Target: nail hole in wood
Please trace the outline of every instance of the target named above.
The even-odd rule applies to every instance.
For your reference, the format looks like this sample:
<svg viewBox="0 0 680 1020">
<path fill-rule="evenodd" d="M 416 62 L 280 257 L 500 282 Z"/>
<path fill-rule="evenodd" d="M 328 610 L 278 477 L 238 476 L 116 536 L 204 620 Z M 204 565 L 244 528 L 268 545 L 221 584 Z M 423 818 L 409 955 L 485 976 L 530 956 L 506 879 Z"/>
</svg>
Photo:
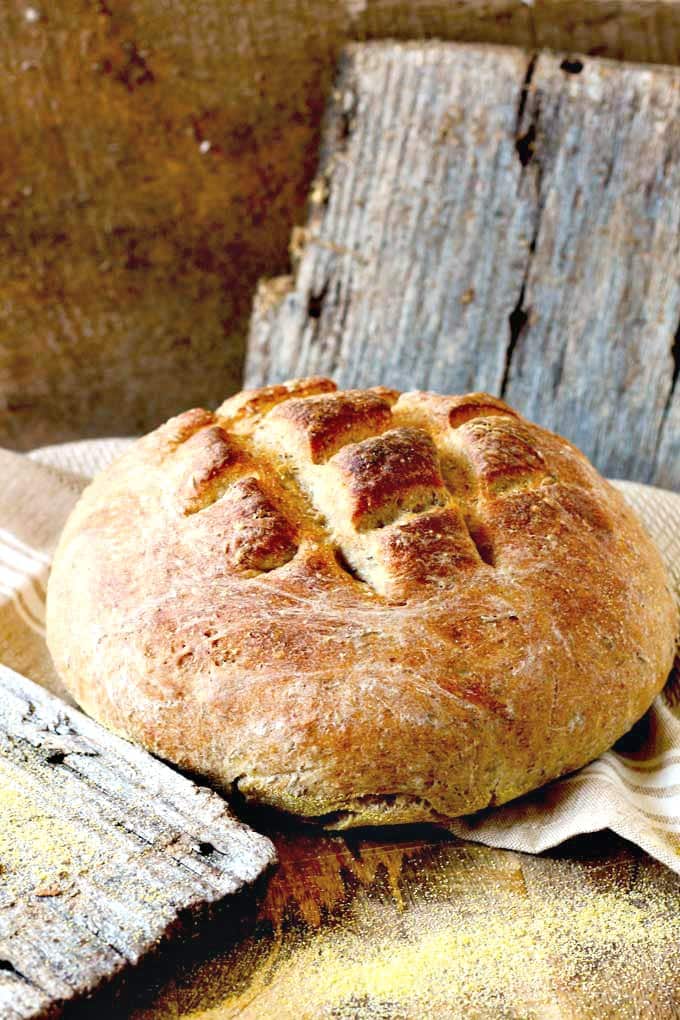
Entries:
<svg viewBox="0 0 680 1020">
<path fill-rule="evenodd" d="M 583 68 L 583 62 L 577 59 L 566 58 L 560 63 L 560 68 L 567 73 L 572 74 L 577 74 L 581 72 Z"/>
</svg>

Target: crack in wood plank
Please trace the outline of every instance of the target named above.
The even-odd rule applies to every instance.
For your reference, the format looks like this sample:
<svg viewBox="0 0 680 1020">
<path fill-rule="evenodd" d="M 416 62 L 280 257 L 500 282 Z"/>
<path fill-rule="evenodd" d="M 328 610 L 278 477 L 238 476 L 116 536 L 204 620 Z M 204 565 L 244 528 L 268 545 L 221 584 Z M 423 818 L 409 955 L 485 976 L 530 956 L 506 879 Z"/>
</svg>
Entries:
<svg viewBox="0 0 680 1020">
<path fill-rule="evenodd" d="M 659 463 L 660 459 L 660 453 L 667 430 L 672 442 L 671 432 L 668 422 L 678 387 L 678 380 L 680 376 L 680 321 L 679 321 L 674 335 L 670 351 L 670 356 L 672 363 L 672 374 L 660 421 L 657 441 L 655 471 L 663 470 L 663 465 Z"/>
</svg>

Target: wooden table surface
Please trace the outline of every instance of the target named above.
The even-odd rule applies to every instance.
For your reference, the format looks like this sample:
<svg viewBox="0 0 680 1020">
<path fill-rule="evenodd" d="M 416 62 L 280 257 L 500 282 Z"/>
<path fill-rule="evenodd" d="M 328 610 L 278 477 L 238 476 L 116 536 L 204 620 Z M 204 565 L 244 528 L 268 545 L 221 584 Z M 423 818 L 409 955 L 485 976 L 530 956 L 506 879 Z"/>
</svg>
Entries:
<svg viewBox="0 0 680 1020">
<path fill-rule="evenodd" d="M 433 1017 L 546 1018 L 670 1018 L 680 1016 L 680 977 L 676 962 L 680 939 L 680 877 L 607 832 L 580 838 L 541 856 L 530 856 L 464 843 L 431 828 L 405 827 L 386 833 L 372 831 L 336 836 L 260 819 L 254 821 L 274 838 L 281 860 L 259 903 L 251 896 L 239 911 L 216 921 L 195 944 L 177 947 L 132 979 L 113 1012 L 139 1020 L 226 1020 L 238 1017 L 277 1020 L 325 1017 L 335 1020 L 416 1020 L 426 1013 Z"/>
</svg>

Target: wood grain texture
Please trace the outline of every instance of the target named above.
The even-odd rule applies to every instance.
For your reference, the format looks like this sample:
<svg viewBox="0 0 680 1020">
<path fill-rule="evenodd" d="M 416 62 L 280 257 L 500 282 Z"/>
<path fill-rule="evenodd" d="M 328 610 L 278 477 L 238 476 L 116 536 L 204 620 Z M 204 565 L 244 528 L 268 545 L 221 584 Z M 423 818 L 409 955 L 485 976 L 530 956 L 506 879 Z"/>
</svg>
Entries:
<svg viewBox="0 0 680 1020">
<path fill-rule="evenodd" d="M 531 139 L 523 185 L 534 201 L 534 232 L 520 297 L 514 312 L 517 327 L 511 335 L 503 390 L 508 400 L 551 429 L 562 429 L 608 475 L 654 482 L 676 489 L 680 484 L 680 388 L 676 385 L 680 348 L 680 73 L 586 61 L 579 74 L 565 73 L 557 59 L 541 55 L 536 63 L 519 126 L 520 143 Z"/>
<path fill-rule="evenodd" d="M 187 405 L 216 403 L 239 385 L 251 292 L 259 275 L 284 272 L 290 227 L 302 217 L 307 188 L 316 165 L 319 124 L 339 51 L 348 40 L 433 37 L 559 47 L 642 61 L 680 62 L 680 3 L 667 1 L 559 0 L 367 0 L 198 0 L 63 1 L 57 4 L 9 0 L 0 8 L 0 147 L 0 444 L 22 449 L 73 437 L 142 432 Z"/>
<path fill-rule="evenodd" d="M 205 788 L 200 788 L 134 746 L 118 738 L 15 672 L 0 666 L 0 1015 L 7 1020 L 58 1013 L 64 1003 L 94 990 L 101 982 L 138 961 L 172 932 L 255 881 L 275 859 L 272 843 L 233 818 L 223 800 Z"/>
<path fill-rule="evenodd" d="M 428 1015 L 443 1020 L 518 1018 L 537 1020 L 669 1020 L 680 1015 L 680 980 L 675 963 L 675 945 L 680 934 L 680 878 L 634 848 L 607 834 L 590 835 L 539 858 L 455 841 L 443 834 L 414 827 L 393 831 L 389 841 L 365 831 L 348 840 L 303 830 L 272 832 L 281 863 L 255 916 L 236 944 L 213 945 L 203 958 L 166 975 L 161 987 L 131 1007 L 133 1020 L 318 1020 L 417 1020 Z"/>
<path fill-rule="evenodd" d="M 680 484 L 680 406 L 678 334 L 680 319 L 680 72 L 513 49 L 437 44 L 375 44 L 351 47 L 343 60 L 326 126 L 320 170 L 311 192 L 309 221 L 294 238 L 295 277 L 260 286 L 251 329 L 245 382 L 250 386 L 310 372 L 333 375 L 342 386 L 384 385 L 455 393 L 479 389 L 502 395 L 528 417 L 568 436 L 607 474 L 675 487 Z"/>
</svg>

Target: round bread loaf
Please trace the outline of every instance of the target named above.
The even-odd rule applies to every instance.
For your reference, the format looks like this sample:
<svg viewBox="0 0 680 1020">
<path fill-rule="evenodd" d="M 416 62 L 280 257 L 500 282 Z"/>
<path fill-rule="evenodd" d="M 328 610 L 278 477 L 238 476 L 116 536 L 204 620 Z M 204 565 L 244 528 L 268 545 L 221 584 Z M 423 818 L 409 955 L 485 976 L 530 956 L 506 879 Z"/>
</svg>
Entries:
<svg viewBox="0 0 680 1020">
<path fill-rule="evenodd" d="M 444 819 L 507 801 L 597 757 L 645 712 L 671 669 L 677 626 L 676 611 L 659 554 L 625 501 L 569 442 L 528 422 L 503 402 L 484 393 L 453 397 L 380 388 L 339 392 L 328 379 L 311 378 L 237 394 L 216 411 L 188 410 L 144 438 L 87 488 L 66 526 L 54 562 L 48 593 L 48 641 L 57 669 L 71 692 L 90 714 L 118 732 L 226 790 L 336 827 Z"/>
</svg>

